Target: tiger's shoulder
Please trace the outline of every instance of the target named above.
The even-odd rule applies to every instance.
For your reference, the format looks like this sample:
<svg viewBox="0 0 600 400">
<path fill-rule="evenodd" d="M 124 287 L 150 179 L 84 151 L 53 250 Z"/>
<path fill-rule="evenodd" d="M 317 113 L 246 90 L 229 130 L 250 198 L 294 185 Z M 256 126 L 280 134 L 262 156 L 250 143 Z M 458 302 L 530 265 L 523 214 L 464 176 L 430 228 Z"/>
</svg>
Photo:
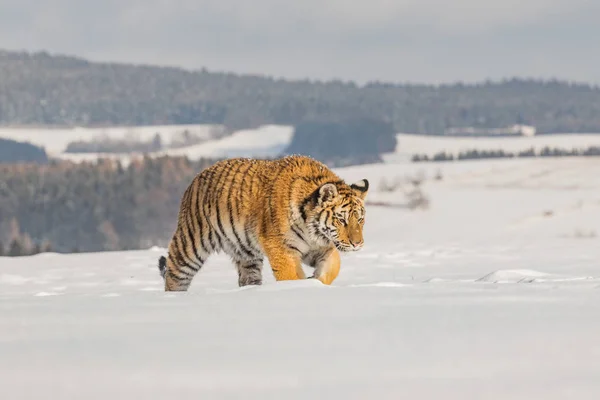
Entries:
<svg viewBox="0 0 600 400">
<path fill-rule="evenodd" d="M 300 178 L 307 179 L 328 179 L 339 180 L 339 177 L 323 163 L 307 155 L 292 154 L 276 159 L 262 165 L 262 168 L 266 169 L 272 176 L 277 178 L 272 181 L 274 184 L 287 185 L 294 179 Z"/>
<path fill-rule="evenodd" d="M 272 159 L 266 159 L 242 157 L 237 157 L 221 160 L 201 172 L 198 177 L 207 180 L 210 184 L 206 185 L 206 190 L 215 190 L 222 187 L 237 187 L 241 191 L 252 191 L 259 195 L 271 195 L 273 191 L 283 190 L 299 179 L 309 182 L 334 181 L 340 181 L 340 178 L 323 163 L 309 156 L 294 154 Z"/>
</svg>

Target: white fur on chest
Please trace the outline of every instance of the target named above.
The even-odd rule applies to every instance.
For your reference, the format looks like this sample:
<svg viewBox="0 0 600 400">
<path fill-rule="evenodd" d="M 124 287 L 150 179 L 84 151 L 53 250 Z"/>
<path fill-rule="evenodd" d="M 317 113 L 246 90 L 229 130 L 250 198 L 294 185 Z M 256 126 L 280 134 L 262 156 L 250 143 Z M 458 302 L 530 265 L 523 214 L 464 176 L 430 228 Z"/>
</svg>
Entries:
<svg viewBox="0 0 600 400">
<path fill-rule="evenodd" d="M 295 223 L 287 233 L 285 237 L 286 244 L 290 247 L 298 251 L 303 255 L 307 254 L 323 247 L 327 243 L 323 243 L 322 239 L 314 237 L 303 223 Z"/>
</svg>

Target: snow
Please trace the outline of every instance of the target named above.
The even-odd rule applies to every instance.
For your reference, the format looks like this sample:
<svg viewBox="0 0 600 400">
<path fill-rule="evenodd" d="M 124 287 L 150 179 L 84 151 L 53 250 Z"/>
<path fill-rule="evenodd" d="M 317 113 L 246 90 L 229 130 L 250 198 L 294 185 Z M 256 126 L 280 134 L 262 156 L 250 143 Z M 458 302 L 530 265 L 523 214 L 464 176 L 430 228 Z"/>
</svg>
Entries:
<svg viewBox="0 0 600 400">
<path fill-rule="evenodd" d="M 50 155 L 55 156 L 63 154 L 69 143 L 76 141 L 91 141 L 97 138 L 106 137 L 115 140 L 120 139 L 131 138 L 146 142 L 152 140 L 156 133 L 160 133 L 163 142 L 169 143 L 174 136 L 186 130 L 195 135 L 209 139 L 211 130 L 215 128 L 215 125 L 156 125 L 154 126 L 111 127 L 91 128 L 80 127 L 66 128 L 51 128 L 45 127 L 33 128 L 29 127 L 25 128 L 0 127 L 0 138 L 10 139 L 18 141 L 25 141 L 39 146 L 43 146 Z"/>
<path fill-rule="evenodd" d="M 370 199 L 403 202 L 402 192 L 378 193 L 379 179 L 424 173 L 423 191 L 432 199 L 430 209 L 413 211 L 383 206 L 367 206 L 364 250 L 343 256 L 341 274 L 331 287 L 312 280 L 275 283 L 266 262 L 263 286 L 238 288 L 235 270 L 225 255 L 211 257 L 187 293 L 163 293 L 156 262 L 165 249 L 64 255 L 51 253 L 19 258 L 0 258 L 0 380 L 5 399 L 104 399 L 137 396 L 147 399 L 186 398 L 235 399 L 300 399 L 315 398 L 366 399 L 596 399 L 600 394 L 600 237 L 573 235 L 576 230 L 600 232 L 600 163 L 597 159 L 567 159 L 475 161 L 433 164 L 372 165 L 340 169 L 339 174 L 348 181 L 367 177 L 372 183 Z M 439 182 L 429 179 L 439 168 L 445 178 Z"/>
<path fill-rule="evenodd" d="M 253 157 L 268 157 L 277 156 L 282 153 L 291 142 L 294 130 L 293 127 L 272 125 L 268 125 L 255 129 L 237 131 L 230 135 L 218 140 L 213 140 L 197 145 L 175 150 L 170 150 L 166 152 L 161 152 L 158 154 L 181 155 L 185 155 L 191 159 L 197 159 L 203 157 L 215 157 L 219 158 L 242 157 L 248 156 Z"/>
<path fill-rule="evenodd" d="M 117 139 L 133 138 L 143 141 L 149 141 L 159 132 L 164 143 L 169 144 L 175 136 L 186 130 L 204 140 L 200 143 L 179 148 L 171 148 L 148 154 L 151 158 L 164 155 L 185 156 L 192 160 L 197 160 L 203 157 L 214 158 L 241 157 L 278 157 L 292 141 L 294 127 L 286 125 L 266 125 L 253 129 L 240 130 L 216 139 L 211 138 L 211 131 L 223 128 L 217 125 L 167 125 L 165 126 L 136 126 L 132 127 L 72 128 L 22 128 L 0 127 L 0 137 L 21 141 L 26 141 L 44 147 L 50 156 L 75 162 L 92 162 L 100 158 L 119 160 L 126 165 L 131 159 L 141 155 L 134 153 L 66 153 L 67 144 L 74 141 L 89 141 L 102 136 Z M 570 149 L 585 149 L 591 146 L 600 146 L 600 134 L 573 134 L 569 133 L 548 135 L 499 137 L 448 137 L 403 133 L 397 135 L 397 146 L 394 152 L 382 155 L 385 161 L 392 164 L 409 161 L 414 154 L 426 154 L 431 157 L 441 151 L 457 155 L 460 151 L 475 150 L 502 150 L 515 153 L 528 150 L 532 148 L 540 152 L 544 147 Z"/>
<path fill-rule="evenodd" d="M 113 139 L 135 138 L 146 142 L 150 141 L 156 133 L 160 133 L 163 143 L 169 144 L 174 137 L 185 130 L 203 139 L 201 143 L 178 148 L 170 148 L 160 151 L 148 153 L 152 158 L 164 155 L 179 156 L 186 156 L 192 160 L 197 160 L 203 157 L 215 158 L 238 157 L 271 157 L 278 156 L 291 142 L 294 129 L 289 126 L 267 125 L 256 128 L 237 131 L 223 137 L 215 139 L 211 137 L 211 130 L 218 127 L 211 125 L 175 125 L 167 126 L 92 128 L 55 129 L 45 128 L 0 128 L 0 138 L 5 138 L 21 141 L 26 141 L 39 146 L 43 146 L 51 157 L 78 162 L 93 162 L 100 158 L 107 158 L 120 161 L 127 165 L 132 158 L 142 155 L 135 153 L 65 153 L 68 144 L 74 141 L 91 141 L 98 137 L 103 136 Z"/>
<path fill-rule="evenodd" d="M 405 155 L 409 157 L 415 154 L 425 154 L 431 157 L 437 153 L 444 151 L 456 155 L 462 151 L 475 150 L 501 150 L 516 153 L 534 148 L 537 153 L 545 147 L 567 149 L 585 149 L 591 146 L 600 146 L 600 134 L 573 134 L 569 133 L 548 135 L 495 137 L 448 137 L 401 133 L 397 136 L 397 145 L 395 154 L 386 155 L 390 159 L 399 155 Z"/>
</svg>

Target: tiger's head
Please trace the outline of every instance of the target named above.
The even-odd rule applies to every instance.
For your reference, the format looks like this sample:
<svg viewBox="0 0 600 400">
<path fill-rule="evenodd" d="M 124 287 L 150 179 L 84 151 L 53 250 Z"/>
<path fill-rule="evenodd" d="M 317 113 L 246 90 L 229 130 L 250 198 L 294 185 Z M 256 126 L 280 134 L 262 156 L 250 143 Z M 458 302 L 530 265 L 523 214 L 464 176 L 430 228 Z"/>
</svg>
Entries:
<svg viewBox="0 0 600 400">
<path fill-rule="evenodd" d="M 360 250 L 364 245 L 363 232 L 365 213 L 364 203 L 369 187 L 369 181 L 364 179 L 350 185 L 341 182 L 324 184 L 317 189 L 314 195 L 309 217 L 309 225 L 313 234 L 323 240 L 333 243 L 339 251 L 347 252 Z"/>
</svg>

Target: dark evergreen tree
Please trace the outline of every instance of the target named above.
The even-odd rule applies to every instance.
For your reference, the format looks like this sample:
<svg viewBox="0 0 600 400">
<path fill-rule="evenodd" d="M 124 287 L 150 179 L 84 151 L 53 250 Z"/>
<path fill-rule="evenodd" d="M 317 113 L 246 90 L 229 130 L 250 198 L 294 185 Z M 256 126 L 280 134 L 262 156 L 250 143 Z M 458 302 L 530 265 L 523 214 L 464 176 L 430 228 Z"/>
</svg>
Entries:
<svg viewBox="0 0 600 400">
<path fill-rule="evenodd" d="M 25 251 L 25 250 L 22 243 L 20 238 L 14 238 L 9 245 L 8 256 L 12 257 L 16 257 L 24 255 Z"/>
<path fill-rule="evenodd" d="M 114 125 L 189 124 L 210 123 L 223 124 L 232 129 L 250 128 L 267 123 L 283 124 L 296 126 L 314 121 L 342 122 L 365 116 L 390 123 L 395 131 L 442 135 L 450 128 L 472 127 L 481 128 L 502 128 L 517 124 L 535 125 L 539 133 L 574 132 L 600 132 L 600 87 L 592 85 L 529 79 L 514 79 L 473 84 L 417 85 L 374 82 L 363 86 L 336 81 L 323 82 L 291 81 L 266 77 L 202 71 L 191 72 L 176 68 L 97 63 L 71 57 L 51 56 L 46 53 L 32 53 L 0 51 L 0 76 L 3 80 L 0 95 L 0 124 Z"/>
</svg>

